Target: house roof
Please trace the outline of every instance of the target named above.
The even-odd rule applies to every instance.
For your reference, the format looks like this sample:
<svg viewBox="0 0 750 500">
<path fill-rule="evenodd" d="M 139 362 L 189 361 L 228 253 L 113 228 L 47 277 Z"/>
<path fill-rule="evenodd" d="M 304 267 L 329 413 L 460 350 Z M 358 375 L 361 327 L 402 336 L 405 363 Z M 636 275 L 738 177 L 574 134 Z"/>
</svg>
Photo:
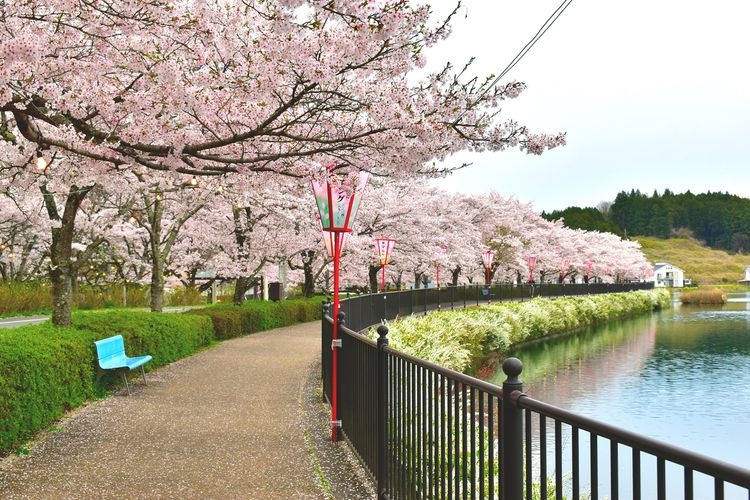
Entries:
<svg viewBox="0 0 750 500">
<path fill-rule="evenodd" d="M 661 268 L 669 266 L 673 269 L 678 270 L 683 272 L 685 271 L 677 266 L 676 266 L 669 263 L 663 262 L 659 263 L 655 263 L 653 267 L 655 271 Z"/>
</svg>

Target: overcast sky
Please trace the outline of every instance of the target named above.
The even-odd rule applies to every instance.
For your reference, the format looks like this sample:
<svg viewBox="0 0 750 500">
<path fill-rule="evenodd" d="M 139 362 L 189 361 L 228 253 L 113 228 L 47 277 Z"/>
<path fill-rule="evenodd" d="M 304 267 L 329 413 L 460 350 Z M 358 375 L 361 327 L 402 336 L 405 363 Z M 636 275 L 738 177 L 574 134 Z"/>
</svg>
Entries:
<svg viewBox="0 0 750 500">
<path fill-rule="evenodd" d="M 638 189 L 650 193 L 668 188 L 676 192 L 726 191 L 750 198 L 750 31 L 746 27 L 750 14 L 750 2 L 737 0 L 696 1 L 692 0 L 632 0 L 625 2 L 597 0 L 576 0 L 503 81 L 524 80 L 529 88 L 518 99 L 506 105 L 503 113 L 539 132 L 567 131 L 568 144 L 538 157 L 514 152 L 456 155 L 449 163 L 473 162 L 472 166 L 436 183 L 449 190 L 472 193 L 494 190 L 533 204 L 537 210 L 561 209 L 571 205 L 594 206 L 602 200 L 612 200 L 620 190 Z M 476 69 L 480 74 L 499 73 L 556 8 L 562 0 L 464 0 L 452 36 L 427 54 L 430 69 L 447 60 L 461 66 L 470 56 L 477 56 Z M 450 0 L 432 0 L 435 12 L 447 12 L 454 3 Z"/>
</svg>

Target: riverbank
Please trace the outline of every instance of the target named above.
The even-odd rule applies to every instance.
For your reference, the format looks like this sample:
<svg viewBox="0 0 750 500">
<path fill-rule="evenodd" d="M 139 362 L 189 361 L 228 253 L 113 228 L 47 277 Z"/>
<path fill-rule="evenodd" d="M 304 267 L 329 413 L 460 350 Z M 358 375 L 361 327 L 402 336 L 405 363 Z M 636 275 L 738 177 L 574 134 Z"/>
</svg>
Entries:
<svg viewBox="0 0 750 500">
<path fill-rule="evenodd" d="M 707 456 L 750 469 L 750 457 L 747 448 L 736 444 L 750 442 L 750 294 L 730 295 L 730 301 L 723 305 L 683 306 L 677 301 L 669 310 L 613 322 L 572 334 L 519 346 L 507 353 L 523 361 L 523 391 L 534 399 Z M 712 498 L 714 483 L 708 476 L 696 475 L 694 498 Z M 656 470 L 642 471 L 642 491 L 655 491 Z M 507 378 L 501 369 L 484 379 L 497 386 Z M 675 467 L 672 478 L 667 471 L 666 484 L 681 484 L 683 473 Z M 563 450 L 564 463 L 560 470 L 571 470 L 570 441 Z M 702 405 L 695 402 L 716 400 L 718 387 L 722 395 L 720 412 L 714 405 Z M 728 484 L 724 498 L 747 498 L 747 491 L 730 491 Z M 600 471 L 609 469 L 609 453 L 600 454 Z M 620 475 L 620 498 L 632 497 Z M 623 465 L 623 449 L 620 448 L 621 474 L 630 474 L 630 465 Z M 581 453 L 580 470 L 588 470 L 587 458 Z M 589 442 L 580 442 L 581 450 L 587 449 Z M 586 479 L 581 479 L 581 488 L 586 489 Z M 599 498 L 610 493 L 600 489 Z"/>
<path fill-rule="evenodd" d="M 552 298 L 538 298 L 525 302 L 504 302 L 457 311 L 440 312 L 418 317 L 407 317 L 388 323 L 390 346 L 423 359 L 460 372 L 472 372 L 488 354 L 506 352 L 515 345 L 549 336 L 572 332 L 587 327 L 670 307 L 672 294 L 664 289 L 623 293 Z"/>
</svg>

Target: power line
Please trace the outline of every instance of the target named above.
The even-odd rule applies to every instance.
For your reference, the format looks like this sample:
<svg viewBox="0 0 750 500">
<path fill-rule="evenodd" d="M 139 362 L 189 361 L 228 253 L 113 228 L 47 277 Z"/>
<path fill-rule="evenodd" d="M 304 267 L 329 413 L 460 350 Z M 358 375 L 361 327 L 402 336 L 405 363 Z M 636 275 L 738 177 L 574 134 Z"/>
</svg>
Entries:
<svg viewBox="0 0 750 500">
<path fill-rule="evenodd" d="M 513 68 L 539 40 L 556 21 L 572 2 L 574 0 L 564 0 L 557 9 L 553 12 L 534 36 L 519 52 L 516 56 L 493 82 L 490 86 L 490 88 L 493 86 Z"/>
<path fill-rule="evenodd" d="M 457 121 L 465 115 L 471 107 L 481 100 L 505 75 L 515 67 L 547 31 L 557 20 L 569 6 L 573 0 L 564 0 L 547 19 L 536 33 L 508 64 L 505 68 L 477 98 L 472 105 L 462 112 L 456 120 Z"/>
</svg>

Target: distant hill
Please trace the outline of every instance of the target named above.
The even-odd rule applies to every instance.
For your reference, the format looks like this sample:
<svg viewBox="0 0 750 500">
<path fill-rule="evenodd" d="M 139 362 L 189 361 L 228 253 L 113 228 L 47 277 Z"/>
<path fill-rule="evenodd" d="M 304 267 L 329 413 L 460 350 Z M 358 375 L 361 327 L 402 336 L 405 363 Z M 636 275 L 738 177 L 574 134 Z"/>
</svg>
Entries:
<svg viewBox="0 0 750 500">
<path fill-rule="evenodd" d="M 549 220 L 563 218 L 567 227 L 611 232 L 622 236 L 643 235 L 660 238 L 692 236 L 706 243 L 709 247 L 741 252 L 750 252 L 750 199 L 726 193 L 709 193 L 695 194 L 689 192 L 676 194 L 667 189 L 661 194 L 655 192 L 650 196 L 637 190 L 621 191 L 612 203 L 603 202 L 598 208 L 587 208 L 572 207 L 541 215 Z"/>
<path fill-rule="evenodd" d="M 725 251 L 712 249 L 707 247 L 692 239 L 680 238 L 661 239 L 652 237 L 637 236 L 632 238 L 641 244 L 643 252 L 652 263 L 661 262 L 668 262 L 681 268 L 685 271 L 685 277 L 700 285 L 717 284 L 737 284 L 737 281 L 744 278 L 744 268 L 750 265 L 750 254 L 730 254 Z"/>
</svg>

